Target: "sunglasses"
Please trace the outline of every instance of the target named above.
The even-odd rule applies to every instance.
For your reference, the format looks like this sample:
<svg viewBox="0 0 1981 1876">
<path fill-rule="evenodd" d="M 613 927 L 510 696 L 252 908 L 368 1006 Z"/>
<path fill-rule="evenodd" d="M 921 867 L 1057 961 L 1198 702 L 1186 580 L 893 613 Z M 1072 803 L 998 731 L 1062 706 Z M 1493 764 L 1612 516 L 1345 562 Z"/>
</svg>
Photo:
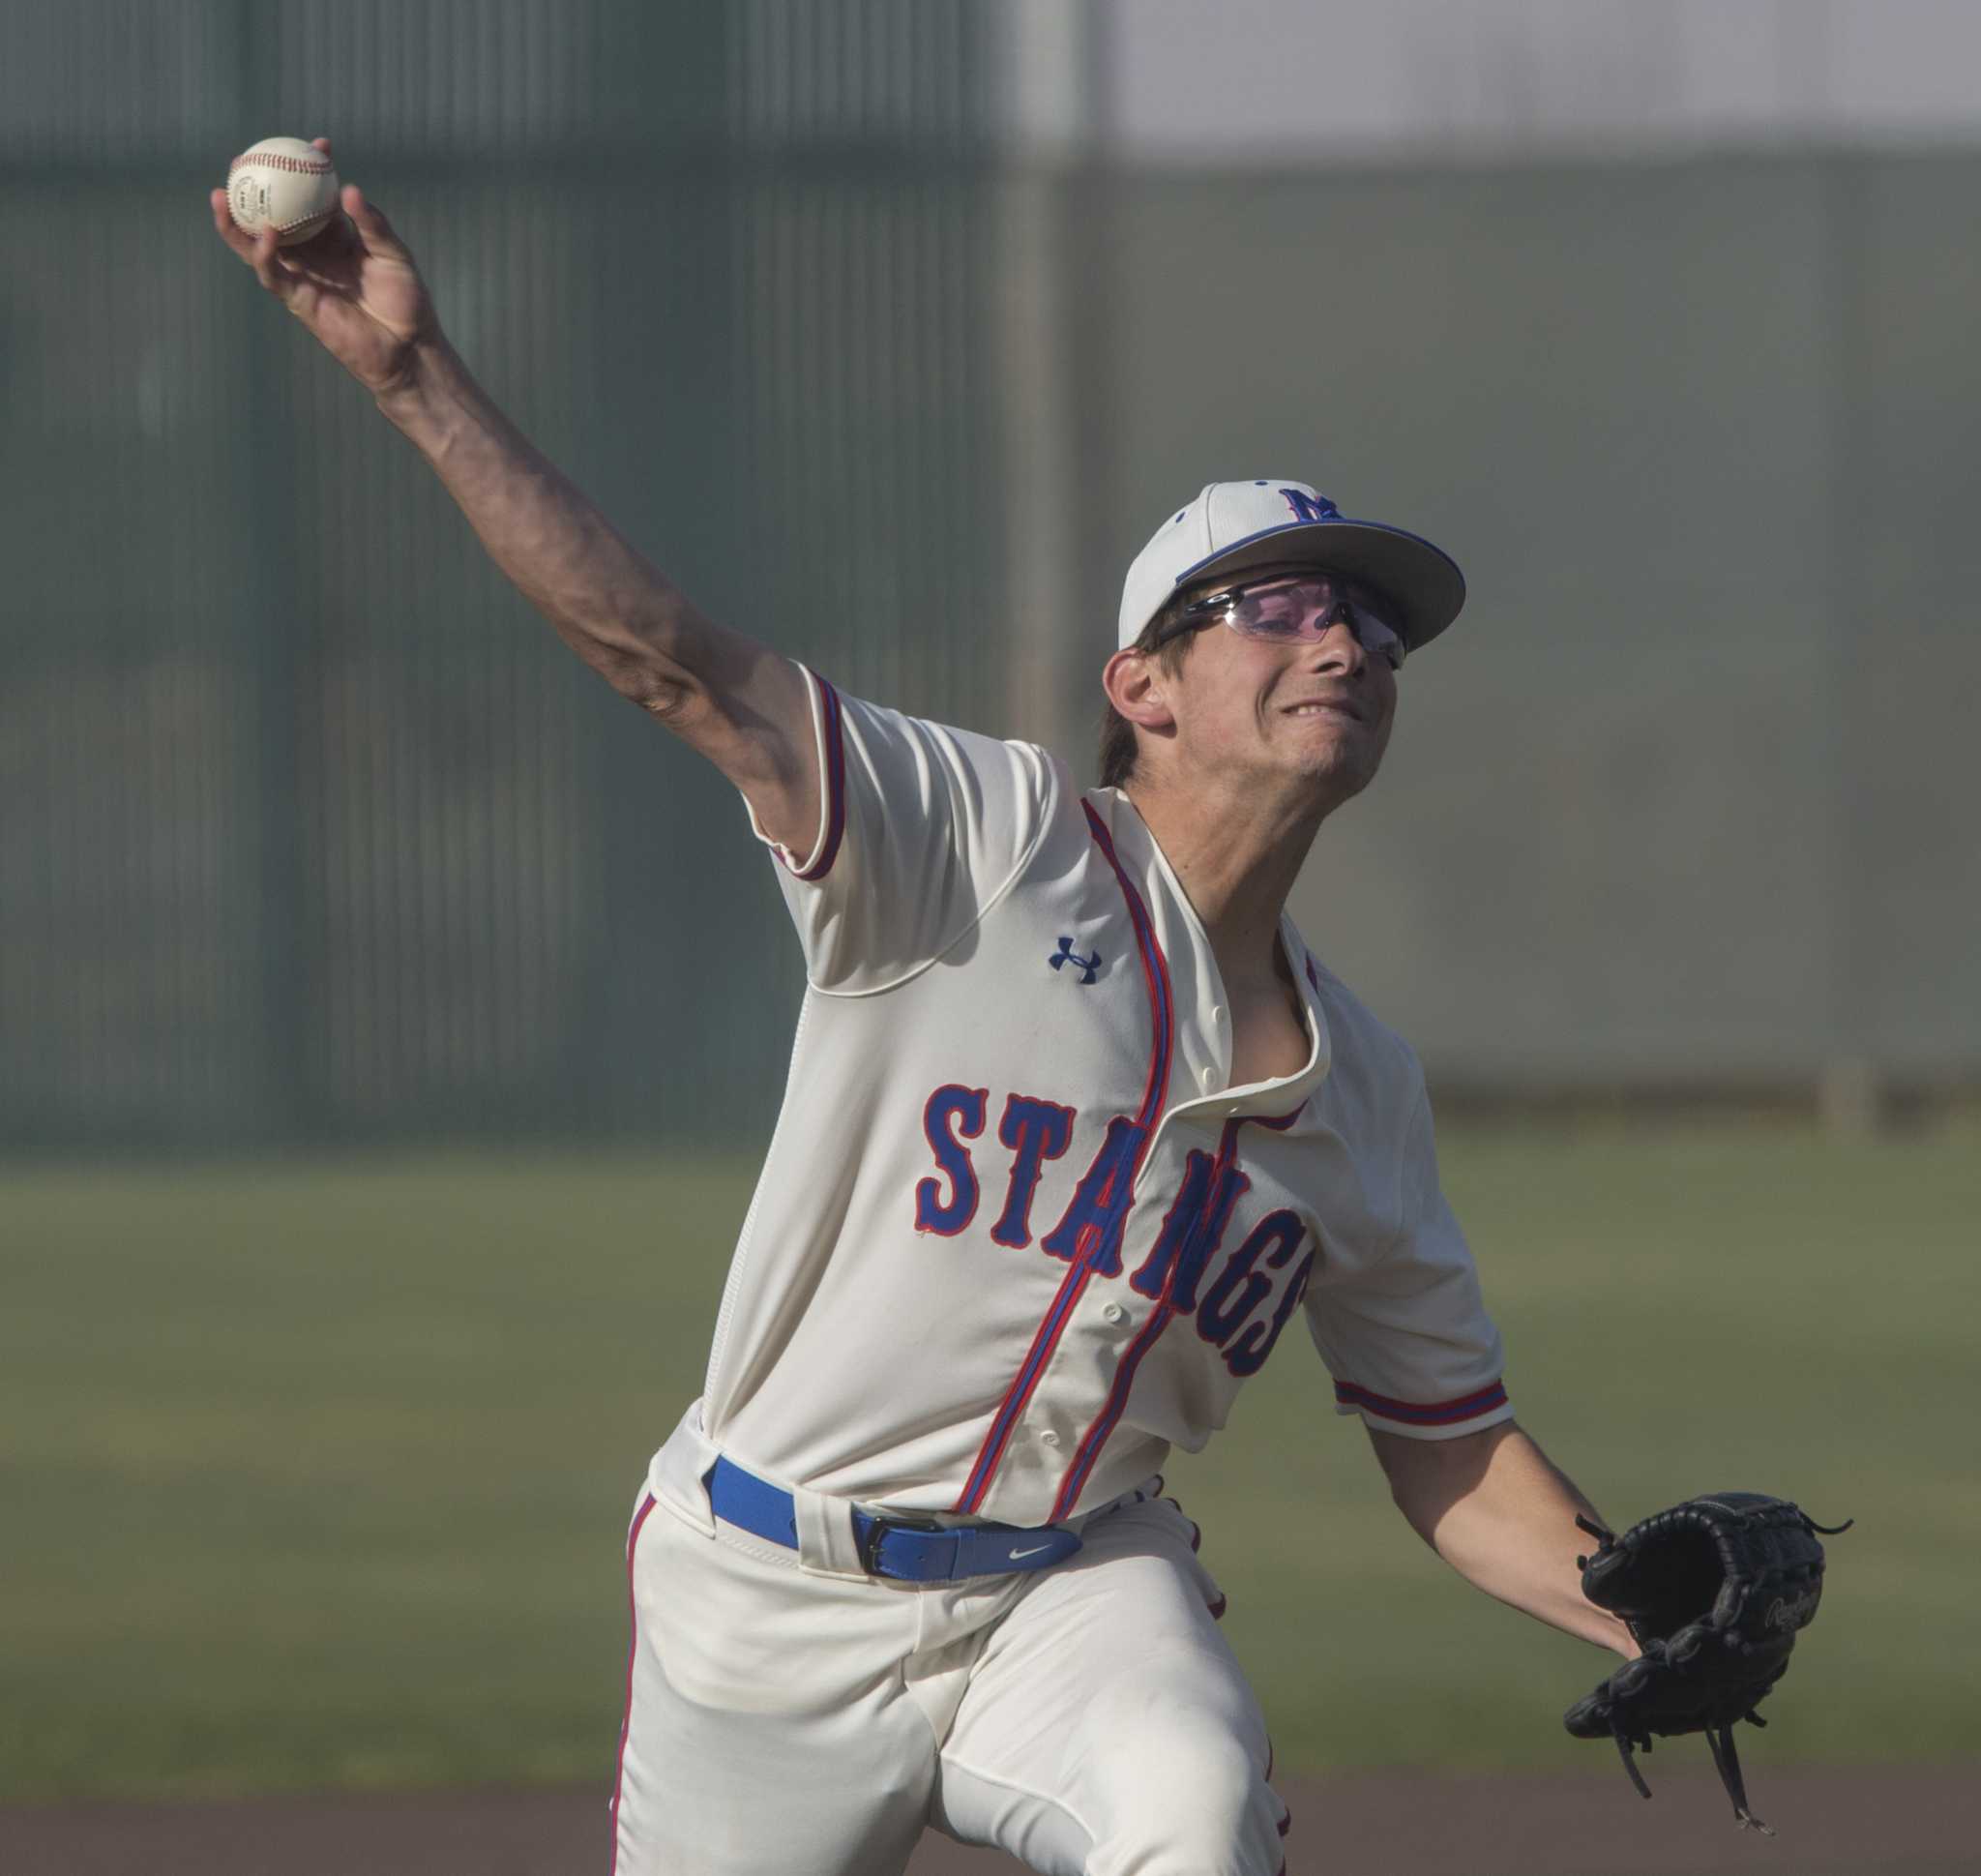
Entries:
<svg viewBox="0 0 1981 1876">
<path fill-rule="evenodd" d="M 1244 637 L 1284 644 L 1318 642 L 1342 615 L 1365 652 L 1383 658 L 1393 671 L 1402 666 L 1406 645 L 1400 630 L 1392 623 L 1387 604 L 1364 588 L 1329 572 L 1316 570 L 1207 593 L 1183 607 L 1171 626 L 1162 631 L 1156 644 L 1221 622 Z"/>
</svg>

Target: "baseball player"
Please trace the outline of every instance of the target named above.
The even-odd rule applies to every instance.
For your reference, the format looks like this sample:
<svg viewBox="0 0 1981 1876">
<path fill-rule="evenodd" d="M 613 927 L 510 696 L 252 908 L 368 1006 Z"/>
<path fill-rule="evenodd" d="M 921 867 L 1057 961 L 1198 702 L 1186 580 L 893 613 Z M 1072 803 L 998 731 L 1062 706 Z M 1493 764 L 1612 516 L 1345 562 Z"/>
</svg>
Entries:
<svg viewBox="0 0 1981 1876">
<path fill-rule="evenodd" d="M 1260 1710 L 1217 1625 L 1224 1602 L 1159 1474 L 1169 1447 L 1201 1448 L 1297 1317 L 1321 1355 L 1338 1412 L 1362 1418 L 1403 1515 L 1455 1568 L 1494 1596 L 1629 1657 L 1625 1623 L 1583 1598 L 1577 1563 L 1588 1504 L 1516 1425 L 1468 1248 L 1440 1192 L 1424 1081 L 1412 1054 L 1324 967 L 1284 909 L 1319 825 L 1375 776 L 1398 702 L 1400 668 L 1454 621 L 1465 588 L 1447 555 L 1399 527 L 1346 519 L 1310 485 L 1284 477 L 1214 484 L 1168 515 L 1128 572 L 1106 689 L 1102 786 L 1086 789 L 1049 752 L 902 716 L 702 617 L 504 417 L 449 346 L 407 250 L 355 187 L 332 229 L 295 251 L 239 233 L 215 191 L 216 229 L 428 459 L 497 563 L 582 659 L 731 780 L 777 872 L 808 974 L 784 1103 L 732 1261 L 703 1391 L 655 1455 L 626 1544 L 634 1633 L 612 1804 L 615 1876 L 872 1876 L 902 1868 L 926 1824 L 1060 1876 L 1274 1876 L 1287 1827 Z"/>
</svg>

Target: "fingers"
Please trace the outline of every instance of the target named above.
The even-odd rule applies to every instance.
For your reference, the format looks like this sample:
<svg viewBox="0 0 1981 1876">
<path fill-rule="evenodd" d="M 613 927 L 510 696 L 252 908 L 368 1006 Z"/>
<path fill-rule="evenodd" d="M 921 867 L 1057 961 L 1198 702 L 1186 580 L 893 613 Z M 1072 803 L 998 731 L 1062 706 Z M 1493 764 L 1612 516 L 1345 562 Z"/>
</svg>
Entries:
<svg viewBox="0 0 1981 1876">
<path fill-rule="evenodd" d="M 264 228 L 253 238 L 251 263 L 260 283 L 268 290 L 279 297 L 285 298 L 289 287 L 295 277 L 294 270 L 281 259 L 278 239 L 273 228 Z"/>
<path fill-rule="evenodd" d="M 255 235 L 244 230 L 232 220 L 225 189 L 216 189 L 209 194 L 216 229 L 222 241 L 252 270 L 263 286 L 280 297 L 285 297 L 294 278 L 294 270 L 280 258 L 278 240 L 273 230 L 265 228 Z"/>
<path fill-rule="evenodd" d="M 381 212 L 368 200 L 357 186 L 346 184 L 341 191 L 341 204 L 369 253 L 410 263 L 410 254 Z"/>
<path fill-rule="evenodd" d="M 228 204 L 227 190 L 217 187 L 209 193 L 216 230 L 224 243 L 246 263 L 252 265 L 253 240 L 234 223 Z"/>
</svg>

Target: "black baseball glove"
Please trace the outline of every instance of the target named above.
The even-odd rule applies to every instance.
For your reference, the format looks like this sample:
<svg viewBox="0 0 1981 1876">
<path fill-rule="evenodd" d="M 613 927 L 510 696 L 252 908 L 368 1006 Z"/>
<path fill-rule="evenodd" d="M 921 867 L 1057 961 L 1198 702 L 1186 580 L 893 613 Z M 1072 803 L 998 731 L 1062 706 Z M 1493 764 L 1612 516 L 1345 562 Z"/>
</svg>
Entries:
<svg viewBox="0 0 1981 1876">
<path fill-rule="evenodd" d="M 1703 1732 L 1740 1824 L 1772 1834 L 1750 1811 L 1731 1731 L 1740 1719 L 1765 1725 L 1754 1709 L 1785 1673 L 1797 1633 L 1814 1619 L 1820 1597 L 1825 1554 L 1817 1534 L 1842 1532 L 1816 1525 L 1793 1504 L 1758 1493 L 1733 1492 L 1694 1499 L 1636 1524 L 1619 1537 L 1584 1518 L 1577 1523 L 1600 1543 L 1595 1555 L 1579 1560 L 1587 1599 L 1623 1618 L 1641 1652 L 1567 1711 L 1563 1723 L 1576 1738 L 1612 1738 L 1635 1786 L 1645 1799 L 1652 1795 L 1632 1756 L 1634 1747 L 1649 1752 L 1653 1737 Z"/>
</svg>

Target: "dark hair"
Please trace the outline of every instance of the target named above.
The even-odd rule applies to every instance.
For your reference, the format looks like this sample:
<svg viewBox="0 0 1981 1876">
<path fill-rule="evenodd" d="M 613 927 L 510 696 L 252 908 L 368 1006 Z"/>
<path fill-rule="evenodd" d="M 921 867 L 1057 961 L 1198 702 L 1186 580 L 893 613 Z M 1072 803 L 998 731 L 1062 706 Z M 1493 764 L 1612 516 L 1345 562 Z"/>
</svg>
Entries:
<svg viewBox="0 0 1981 1876">
<path fill-rule="evenodd" d="M 1119 788 L 1134 778 L 1138 751 L 1134 727 L 1113 708 L 1111 702 L 1104 702 L 1098 748 L 1099 786 Z M 1144 653 L 1152 652 L 1160 670 L 1172 676 L 1179 672 L 1197 635 L 1193 630 L 1170 636 L 1180 611 L 1180 600 L 1172 600 L 1144 628 L 1132 648 Z"/>
</svg>

